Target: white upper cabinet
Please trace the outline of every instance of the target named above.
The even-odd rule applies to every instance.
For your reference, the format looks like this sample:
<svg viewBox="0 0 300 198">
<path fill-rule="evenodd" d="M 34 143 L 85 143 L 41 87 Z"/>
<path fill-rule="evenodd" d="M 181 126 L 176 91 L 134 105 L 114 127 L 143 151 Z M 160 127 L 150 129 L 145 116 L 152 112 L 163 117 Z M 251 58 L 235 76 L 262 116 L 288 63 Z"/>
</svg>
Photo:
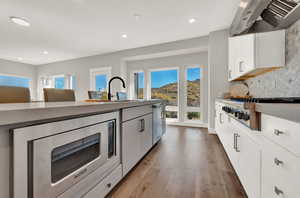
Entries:
<svg viewBox="0 0 300 198">
<path fill-rule="evenodd" d="M 230 37 L 229 40 L 229 54 L 228 77 L 228 81 L 239 80 L 244 80 L 281 67 L 285 66 L 285 30 L 280 30 L 271 32 L 250 34 L 240 36 Z"/>
</svg>

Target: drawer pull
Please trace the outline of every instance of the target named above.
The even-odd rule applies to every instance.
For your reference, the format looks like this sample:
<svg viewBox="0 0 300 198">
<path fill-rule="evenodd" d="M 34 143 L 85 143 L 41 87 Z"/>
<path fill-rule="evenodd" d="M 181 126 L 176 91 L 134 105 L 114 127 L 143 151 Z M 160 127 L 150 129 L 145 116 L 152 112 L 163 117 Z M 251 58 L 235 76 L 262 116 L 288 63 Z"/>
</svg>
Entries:
<svg viewBox="0 0 300 198">
<path fill-rule="evenodd" d="M 111 188 L 112 184 L 110 183 L 108 183 L 107 186 L 109 188 Z"/>
<path fill-rule="evenodd" d="M 274 134 L 278 136 L 282 134 L 284 134 L 284 132 L 277 129 L 275 129 L 274 132 Z"/>
<path fill-rule="evenodd" d="M 274 191 L 276 194 L 276 195 L 280 196 L 278 195 L 283 195 L 284 194 L 282 190 L 281 190 L 277 187 L 275 185 L 274 190 Z"/>
<path fill-rule="evenodd" d="M 276 158 L 274 159 L 274 163 L 278 166 L 282 165 L 283 163 L 284 162 Z"/>
</svg>

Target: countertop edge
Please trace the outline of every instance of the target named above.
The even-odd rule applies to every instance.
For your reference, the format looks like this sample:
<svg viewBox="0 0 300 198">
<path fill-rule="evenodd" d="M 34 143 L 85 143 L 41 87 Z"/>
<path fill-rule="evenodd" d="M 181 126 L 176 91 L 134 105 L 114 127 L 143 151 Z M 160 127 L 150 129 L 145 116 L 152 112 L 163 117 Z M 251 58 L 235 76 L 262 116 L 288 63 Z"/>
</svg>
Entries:
<svg viewBox="0 0 300 198">
<path fill-rule="evenodd" d="M 139 106 L 150 105 L 163 102 L 163 100 L 149 100 L 145 101 L 132 101 L 128 102 L 108 103 L 107 104 L 101 103 L 95 103 L 88 105 L 78 105 L 62 106 L 52 107 L 21 109 L 2 111 L 0 113 L 0 127 L 8 127 L 13 128 L 27 126 L 35 124 L 39 124 L 43 123 L 57 121 L 72 118 L 74 118 L 91 115 L 104 113 L 108 112 L 117 111 L 121 109 L 129 108 Z"/>
</svg>

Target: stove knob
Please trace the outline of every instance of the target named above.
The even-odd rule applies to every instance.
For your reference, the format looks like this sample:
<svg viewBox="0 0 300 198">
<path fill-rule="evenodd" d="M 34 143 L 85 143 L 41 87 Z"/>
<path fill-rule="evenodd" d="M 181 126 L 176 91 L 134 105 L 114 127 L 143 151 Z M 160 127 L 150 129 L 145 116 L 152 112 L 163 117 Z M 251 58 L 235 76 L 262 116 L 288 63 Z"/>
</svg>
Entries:
<svg viewBox="0 0 300 198">
<path fill-rule="evenodd" d="M 238 115 L 238 119 L 243 119 L 244 115 L 244 113 L 243 112 L 239 112 Z"/>
<path fill-rule="evenodd" d="M 250 115 L 248 114 L 244 114 L 243 120 L 247 121 L 250 120 Z"/>
<path fill-rule="evenodd" d="M 236 116 L 237 118 L 240 112 L 236 111 L 234 113 L 235 118 Z"/>
</svg>

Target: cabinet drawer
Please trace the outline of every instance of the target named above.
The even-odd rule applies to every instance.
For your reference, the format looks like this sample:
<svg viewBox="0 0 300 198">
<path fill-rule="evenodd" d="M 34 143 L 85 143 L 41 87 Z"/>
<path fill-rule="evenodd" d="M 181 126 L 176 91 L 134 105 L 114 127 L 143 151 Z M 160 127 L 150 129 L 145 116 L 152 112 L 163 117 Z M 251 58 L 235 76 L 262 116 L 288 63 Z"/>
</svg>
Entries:
<svg viewBox="0 0 300 198">
<path fill-rule="evenodd" d="M 122 115 L 123 122 L 129 120 L 142 116 L 147 114 L 152 113 L 152 105 L 148 105 L 146 106 L 141 106 L 135 107 L 124 109 L 123 108 Z"/>
<path fill-rule="evenodd" d="M 262 132 L 264 136 L 277 143 L 298 156 L 300 156 L 300 149 L 299 145 L 300 139 L 300 124 L 295 122 L 290 121 L 275 117 L 264 114 L 262 116 Z"/>
<path fill-rule="evenodd" d="M 263 198 L 279 197 L 290 198 L 295 198 L 300 196 L 300 190 L 298 186 L 299 182 L 298 181 L 300 177 L 300 169 L 299 171 L 300 163 L 300 159 L 286 150 L 275 144 L 267 140 L 264 148 L 262 156 L 262 192 Z"/>
<path fill-rule="evenodd" d="M 111 174 L 110 174 L 105 178 L 96 186 L 83 197 L 85 198 L 104 198 L 113 188 L 122 178 L 122 168 L 120 164 Z"/>
</svg>

